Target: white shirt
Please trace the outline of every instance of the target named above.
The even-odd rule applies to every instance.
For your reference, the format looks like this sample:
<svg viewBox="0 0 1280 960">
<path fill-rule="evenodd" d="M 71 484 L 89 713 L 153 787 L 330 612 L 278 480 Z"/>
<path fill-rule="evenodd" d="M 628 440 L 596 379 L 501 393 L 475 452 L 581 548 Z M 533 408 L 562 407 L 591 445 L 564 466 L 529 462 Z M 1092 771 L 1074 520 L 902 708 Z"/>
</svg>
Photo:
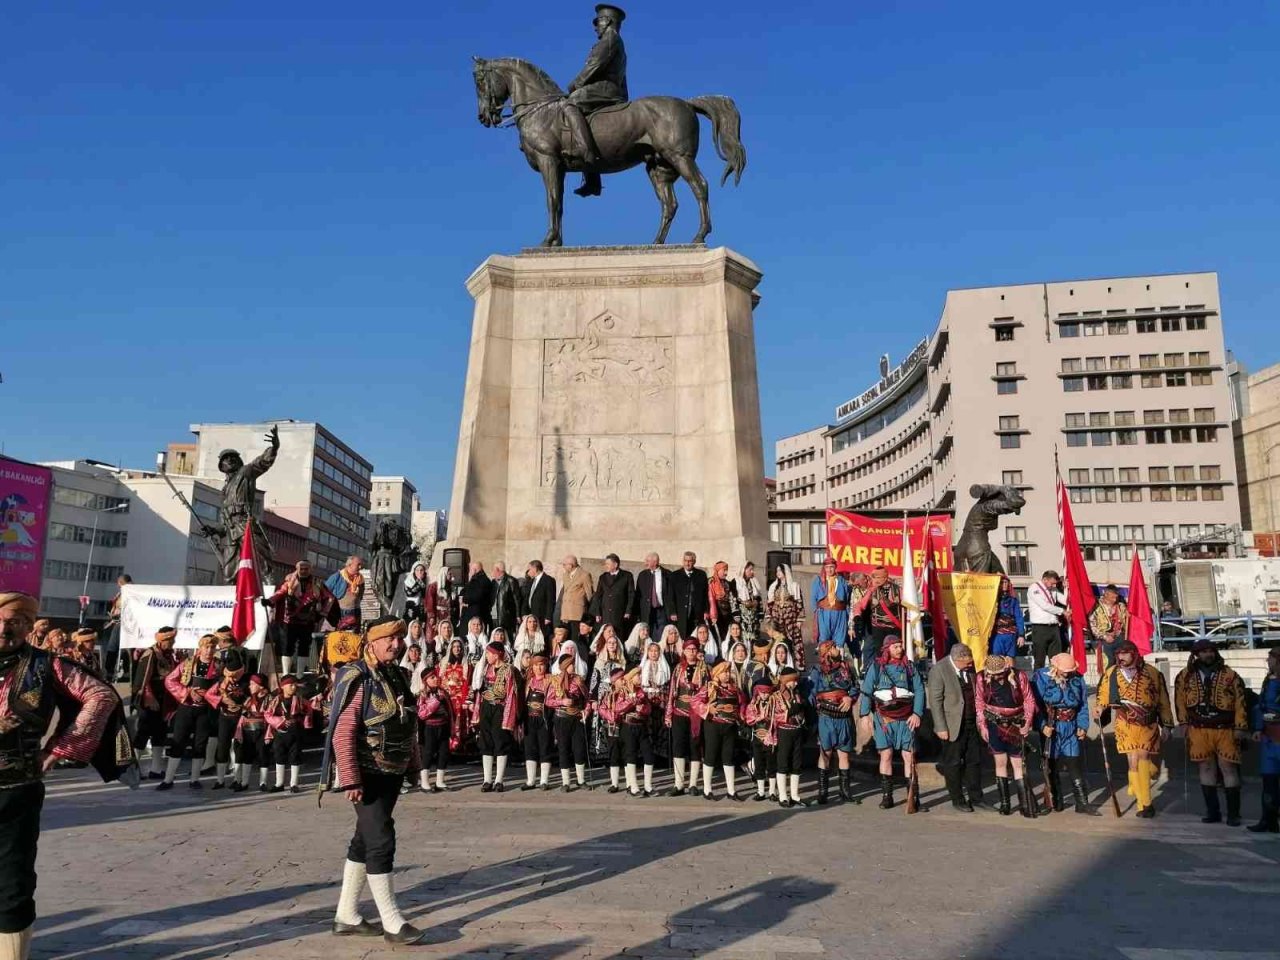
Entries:
<svg viewBox="0 0 1280 960">
<path fill-rule="evenodd" d="M 654 588 L 659 604 L 663 602 L 664 595 L 663 592 L 663 586 L 662 571 L 660 567 L 651 571 L 653 579 Z"/>
<path fill-rule="evenodd" d="M 1034 584 L 1028 589 L 1028 599 L 1030 622 L 1034 625 L 1058 625 L 1060 616 L 1065 612 L 1065 597 L 1059 590 L 1051 590 L 1042 581 Z"/>
</svg>

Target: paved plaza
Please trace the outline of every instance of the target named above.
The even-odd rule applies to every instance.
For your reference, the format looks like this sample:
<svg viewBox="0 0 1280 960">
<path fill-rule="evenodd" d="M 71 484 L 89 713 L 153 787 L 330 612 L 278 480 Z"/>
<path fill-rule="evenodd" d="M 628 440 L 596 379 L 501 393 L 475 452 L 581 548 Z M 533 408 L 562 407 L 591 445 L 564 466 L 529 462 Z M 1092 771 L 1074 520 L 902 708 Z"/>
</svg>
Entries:
<svg viewBox="0 0 1280 960">
<path fill-rule="evenodd" d="M 1056 814 L 1033 820 L 953 813 L 928 770 L 923 784 L 928 813 L 878 810 L 867 775 L 859 775 L 865 803 L 785 812 L 772 804 L 664 797 L 641 800 L 595 792 L 480 794 L 476 766 L 452 770 L 453 793 L 403 796 L 397 810 L 397 887 L 409 921 L 430 930 L 425 946 L 392 949 L 379 939 L 335 939 L 328 932 L 352 818 L 344 797 L 330 794 L 317 810 L 313 770 L 304 795 L 212 792 L 191 793 L 182 779 L 169 794 L 102 785 L 89 771 L 60 771 L 50 778 L 39 861 L 40 883 L 34 958 L 358 960 L 407 955 L 456 958 L 705 957 L 751 960 L 817 958 L 1123 958 L 1127 960 L 1259 960 L 1278 957 L 1274 897 L 1280 893 L 1280 839 L 1198 822 L 1198 791 L 1192 789 L 1194 815 L 1183 812 L 1181 786 L 1166 786 L 1154 821 Z M 1246 792 L 1247 813 L 1256 815 L 1256 782 Z M 377 916 L 366 893 L 362 911 Z"/>
</svg>

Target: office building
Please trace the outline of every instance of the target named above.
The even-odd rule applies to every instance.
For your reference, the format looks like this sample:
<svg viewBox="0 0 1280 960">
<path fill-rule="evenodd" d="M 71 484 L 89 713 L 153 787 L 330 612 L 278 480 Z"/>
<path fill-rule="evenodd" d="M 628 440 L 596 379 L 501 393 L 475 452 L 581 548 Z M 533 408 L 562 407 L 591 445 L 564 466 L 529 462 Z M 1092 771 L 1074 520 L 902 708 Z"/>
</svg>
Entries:
<svg viewBox="0 0 1280 960">
<path fill-rule="evenodd" d="M 992 483 L 1017 487 L 1028 501 L 1020 515 L 1006 516 L 990 539 L 1017 586 L 1025 586 L 1044 569 L 1062 566 L 1055 498 L 1055 454 L 1059 460 L 1091 575 L 1097 581 L 1126 580 L 1133 543 L 1146 555 L 1175 540 L 1198 539 L 1201 554 L 1227 555 L 1239 537 L 1240 514 L 1235 457 L 1229 443 L 1233 415 L 1216 273 L 1199 273 L 1013 285 L 949 291 L 937 328 L 894 367 L 883 357 L 878 381 L 839 407 L 831 421 L 776 443 L 777 506 L 771 513 L 774 539 L 792 550 L 795 561 L 820 559 L 826 541 L 822 520 L 828 507 L 881 515 L 930 510 L 955 512 L 957 534 L 971 504 L 970 485 Z"/>
<path fill-rule="evenodd" d="M 1280 363 L 1240 378 L 1240 417 L 1233 425 L 1236 456 L 1241 488 L 1240 496 L 1243 525 L 1253 533 L 1253 544 L 1263 556 L 1277 556 L 1280 526 L 1280 459 Z"/>
<path fill-rule="evenodd" d="M 372 476 L 371 483 L 370 532 L 380 520 L 388 518 L 396 520 L 407 531 L 411 530 L 413 513 L 420 507 L 416 487 L 404 476 Z"/>
</svg>

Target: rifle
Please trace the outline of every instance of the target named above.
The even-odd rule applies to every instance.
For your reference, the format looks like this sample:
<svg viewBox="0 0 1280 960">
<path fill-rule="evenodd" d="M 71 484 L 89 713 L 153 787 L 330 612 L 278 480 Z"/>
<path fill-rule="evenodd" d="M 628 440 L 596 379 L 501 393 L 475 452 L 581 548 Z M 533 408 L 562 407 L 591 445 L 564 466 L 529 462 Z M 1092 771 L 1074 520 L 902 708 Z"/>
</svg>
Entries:
<svg viewBox="0 0 1280 960">
<path fill-rule="evenodd" d="M 913 760 L 911 773 L 908 782 L 906 802 L 906 812 L 909 816 L 915 814 L 919 811 L 919 793 L 918 778 L 916 770 L 915 759 L 913 755 Z"/>
<path fill-rule="evenodd" d="M 1121 817 L 1120 806 L 1112 780 L 1111 768 L 1105 738 L 1105 733 L 1100 726 L 1099 735 L 1099 743 L 1102 751 L 1106 781 L 1114 815 L 1117 819 Z"/>
<path fill-rule="evenodd" d="M 217 556 L 220 564 L 225 569 L 233 555 L 225 533 L 220 533 L 206 522 L 194 509 L 192 505 L 182 492 L 178 490 L 166 472 L 161 469 L 160 474 L 175 496 L 197 522 L 202 536 L 207 540 Z"/>
<path fill-rule="evenodd" d="M 1047 812 L 1056 810 L 1052 779 L 1050 773 L 1048 751 L 1047 746 L 1052 738 L 1046 738 L 1041 734 L 1040 761 L 1043 783 L 1043 800 Z"/>
</svg>

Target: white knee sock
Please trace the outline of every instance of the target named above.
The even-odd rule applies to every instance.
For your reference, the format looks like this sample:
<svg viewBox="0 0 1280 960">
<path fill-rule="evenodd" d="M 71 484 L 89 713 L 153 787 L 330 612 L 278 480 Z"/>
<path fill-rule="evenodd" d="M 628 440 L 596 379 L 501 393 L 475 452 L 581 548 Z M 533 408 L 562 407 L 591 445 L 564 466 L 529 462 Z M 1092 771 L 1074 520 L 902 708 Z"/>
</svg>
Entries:
<svg viewBox="0 0 1280 960">
<path fill-rule="evenodd" d="M 576 778 L 579 786 L 585 785 L 586 777 L 586 768 L 585 764 L 576 764 L 575 767 Z"/>
<path fill-rule="evenodd" d="M 700 772 L 702 765 L 700 761 L 690 761 L 690 783 L 689 781 L 690 790 L 696 790 L 698 786 L 700 778 Z"/>
<path fill-rule="evenodd" d="M 702 764 L 702 771 L 703 792 L 708 795 L 712 793 L 712 789 L 713 771 L 711 766 L 707 764 Z"/>
<path fill-rule="evenodd" d="M 727 793 L 731 796 L 736 795 L 736 785 L 735 768 L 732 766 L 724 766 L 723 771 L 725 779 Z"/>
<path fill-rule="evenodd" d="M 153 753 L 151 759 L 151 773 L 163 774 L 165 770 L 167 759 L 162 749 L 153 747 Z"/>
<path fill-rule="evenodd" d="M 792 774 L 790 777 L 790 783 L 791 799 L 794 801 L 798 801 L 800 796 L 800 774 Z"/>
<path fill-rule="evenodd" d="M 787 802 L 787 776 L 780 773 L 775 775 L 776 786 L 779 800 L 782 802 Z"/>
<path fill-rule="evenodd" d="M 540 783 L 543 785 L 547 785 L 549 781 L 550 771 L 552 766 L 550 762 L 543 762 L 540 766 Z"/>
<path fill-rule="evenodd" d="M 762 797 L 766 795 L 766 781 L 762 779 L 758 779 L 756 782 L 757 795 Z"/>
<path fill-rule="evenodd" d="M 646 792 L 652 792 L 653 786 L 652 786 L 654 767 L 652 764 L 646 764 L 643 769 L 644 775 L 644 788 Z"/>
<path fill-rule="evenodd" d="M 283 656 L 281 659 L 282 674 L 293 674 L 293 662 L 294 658 L 287 656 Z"/>
<path fill-rule="evenodd" d="M 637 769 L 635 764 L 626 764 L 625 769 L 626 782 L 629 792 L 634 793 L 638 792 Z"/>
<path fill-rule="evenodd" d="M 566 787 L 570 785 L 571 779 L 570 772 L 566 769 L 562 768 L 560 772 L 561 773 L 562 785 Z"/>
<path fill-rule="evenodd" d="M 343 881 L 336 913 L 335 920 L 343 924 L 354 925 L 361 923 L 362 919 L 358 909 L 359 900 L 366 878 L 366 866 L 347 859 L 344 864 Z"/>
<path fill-rule="evenodd" d="M 442 769 L 437 769 L 436 776 L 436 783 L 439 788 L 444 789 L 446 785 L 445 776 L 445 771 Z"/>
<path fill-rule="evenodd" d="M 33 930 L 33 925 L 29 925 L 25 930 L 14 933 L 0 933 L 0 960 L 27 960 L 29 953 Z"/>
<path fill-rule="evenodd" d="M 299 785 L 300 775 L 300 765 L 290 765 L 290 787 L 296 787 Z"/>
<path fill-rule="evenodd" d="M 262 785 L 270 786 L 270 768 L 265 766 L 260 768 L 259 775 L 259 784 Z"/>
<path fill-rule="evenodd" d="M 534 786 L 536 781 L 538 765 L 536 761 L 529 760 L 525 761 L 526 775 L 526 786 Z"/>
<path fill-rule="evenodd" d="M 202 761 L 200 757 L 192 757 L 189 780 L 193 783 L 200 783 L 201 777 Z"/>
<path fill-rule="evenodd" d="M 398 908 L 392 883 L 392 874 L 367 874 L 367 880 L 381 919 L 384 933 L 397 934 L 406 922 Z"/>
<path fill-rule="evenodd" d="M 286 766 L 283 764 L 275 764 L 275 785 L 279 787 L 285 787 Z"/>
<path fill-rule="evenodd" d="M 610 766 L 609 771 L 611 786 L 615 788 L 619 787 L 620 768 L 615 766 Z"/>
<path fill-rule="evenodd" d="M 215 741 L 212 738 L 207 745 L 203 762 L 202 767 L 206 767 L 214 764 L 216 759 L 216 752 L 217 746 Z"/>
<path fill-rule="evenodd" d="M 489 755 L 481 755 L 483 778 L 483 782 L 487 784 L 492 783 L 493 775 L 494 758 Z"/>
<path fill-rule="evenodd" d="M 237 782 L 242 787 L 247 787 L 252 770 L 250 766 L 246 764 L 241 764 L 238 771 Z"/>
<path fill-rule="evenodd" d="M 685 777 L 687 760 L 680 758 L 675 758 L 673 762 L 674 766 L 674 781 L 676 789 L 684 789 L 685 785 Z"/>
<path fill-rule="evenodd" d="M 421 790 L 426 791 L 430 789 L 430 775 L 429 771 L 424 769 L 420 771 L 419 784 Z"/>
<path fill-rule="evenodd" d="M 495 783 L 499 784 L 503 783 L 508 759 L 506 755 L 496 756 L 496 762 Z"/>
<path fill-rule="evenodd" d="M 226 777 L 228 764 L 224 763 L 217 763 L 215 776 L 217 784 L 223 784 Z"/>
<path fill-rule="evenodd" d="M 176 777 L 181 761 L 182 760 L 168 757 L 164 777 L 164 782 L 173 783 Z"/>
</svg>

